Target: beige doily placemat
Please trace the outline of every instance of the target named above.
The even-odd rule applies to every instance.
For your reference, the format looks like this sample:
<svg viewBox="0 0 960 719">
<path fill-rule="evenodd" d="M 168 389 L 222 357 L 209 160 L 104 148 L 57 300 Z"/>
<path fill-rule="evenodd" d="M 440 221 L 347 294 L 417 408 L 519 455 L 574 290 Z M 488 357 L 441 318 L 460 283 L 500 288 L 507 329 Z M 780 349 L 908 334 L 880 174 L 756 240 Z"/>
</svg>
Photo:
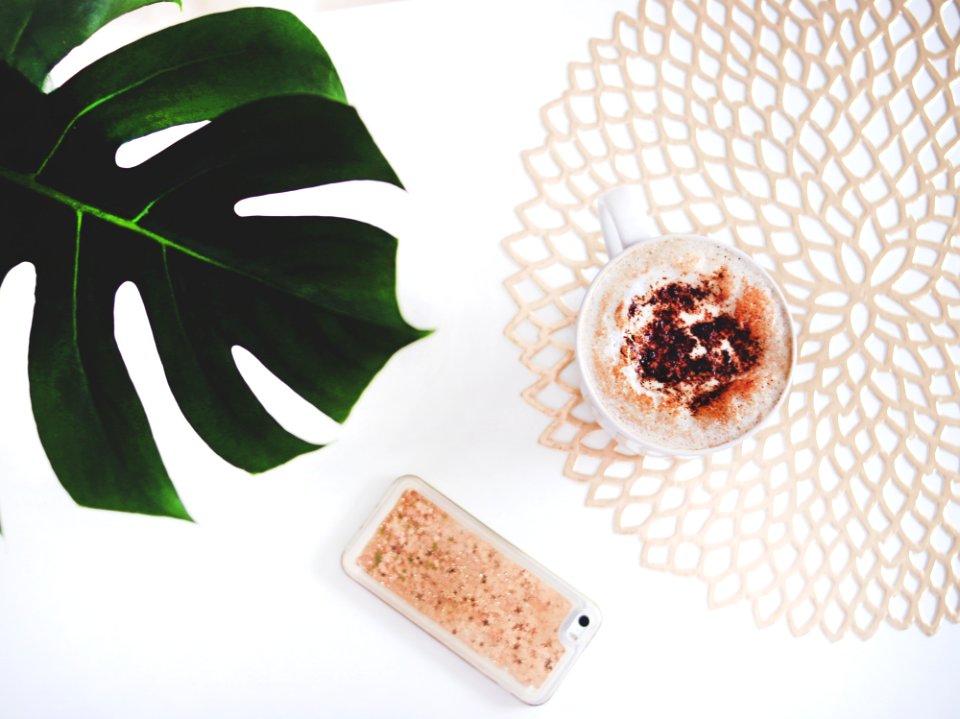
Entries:
<svg viewBox="0 0 960 719">
<path fill-rule="evenodd" d="M 587 505 L 614 509 L 616 530 L 640 537 L 641 565 L 705 580 L 712 608 L 747 599 L 759 626 L 785 620 L 797 636 L 818 627 L 830 638 L 872 635 L 881 623 L 933 633 L 945 618 L 956 623 L 960 612 L 960 231 L 957 201 L 960 188 L 960 9 L 957 2 L 861 3 L 641 2 L 636 16 L 617 15 L 612 39 L 590 41 L 590 61 L 569 66 L 570 89 L 541 111 L 549 135 L 544 145 L 523 155 L 538 195 L 517 209 L 524 229 L 503 243 L 521 269 L 505 283 L 520 308 L 506 334 L 522 348 L 522 362 L 538 375 L 523 397 L 550 419 L 540 442 L 567 453 L 565 475 L 589 484 Z M 703 458 L 674 460 L 632 455 L 614 445 L 582 402 L 573 350 L 575 316 L 586 287 L 606 259 L 594 207 L 599 191 L 620 183 L 638 184 L 646 191 L 650 213 L 663 232 L 695 232 L 729 240 L 752 255 L 772 273 L 788 295 L 798 330 L 799 363 L 793 388 L 777 419 L 740 447 Z"/>
</svg>

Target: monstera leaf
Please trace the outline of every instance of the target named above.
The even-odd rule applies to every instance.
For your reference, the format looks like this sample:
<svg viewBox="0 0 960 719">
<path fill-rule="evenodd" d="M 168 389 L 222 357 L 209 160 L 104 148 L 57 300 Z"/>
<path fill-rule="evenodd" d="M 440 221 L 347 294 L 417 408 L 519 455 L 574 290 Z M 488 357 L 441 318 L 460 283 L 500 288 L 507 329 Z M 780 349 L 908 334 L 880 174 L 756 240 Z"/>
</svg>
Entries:
<svg viewBox="0 0 960 719">
<path fill-rule="evenodd" d="M 317 39 L 292 15 L 276 10 L 248 9 L 199 18 L 143 38 L 94 63 L 48 95 L 40 89 L 49 69 L 71 48 L 112 17 L 148 2 L 87 0 L 79 3 L 0 1 L 0 214 L 0 279 L 17 264 L 30 261 L 36 268 L 36 304 L 29 344 L 30 393 L 40 438 L 60 482 L 84 506 L 188 518 L 161 460 L 143 409 L 114 339 L 113 308 L 118 286 L 133 281 L 142 297 L 170 388 L 188 421 L 213 450 L 229 462 L 254 473 L 268 469 L 316 447 L 288 433 L 263 409 L 239 374 L 231 353 L 233 346 L 244 347 L 289 386 L 335 420 L 344 420 L 363 389 L 395 351 L 424 334 L 403 321 L 395 297 L 396 239 L 369 224 L 329 217 L 238 217 L 233 208 L 242 198 L 349 180 L 399 181 L 346 98 L 332 63 Z M 135 168 L 118 168 L 114 155 L 122 143 L 167 127 L 204 120 L 211 122 Z"/>
</svg>

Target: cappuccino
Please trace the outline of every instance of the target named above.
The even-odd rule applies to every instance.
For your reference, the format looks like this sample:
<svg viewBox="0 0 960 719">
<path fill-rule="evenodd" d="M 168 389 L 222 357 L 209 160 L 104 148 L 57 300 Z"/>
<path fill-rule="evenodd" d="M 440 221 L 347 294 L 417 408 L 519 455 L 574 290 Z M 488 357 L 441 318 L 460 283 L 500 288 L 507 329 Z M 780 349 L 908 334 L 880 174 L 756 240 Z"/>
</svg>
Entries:
<svg viewBox="0 0 960 719">
<path fill-rule="evenodd" d="M 601 272 L 585 299 L 578 328 L 578 353 L 585 381 L 598 402 L 624 434 L 650 446 L 678 452 L 707 450 L 736 440 L 755 427 L 774 409 L 789 384 L 793 355 L 793 338 L 787 309 L 774 283 L 749 258 L 720 243 L 696 237 L 665 237 L 638 243 L 617 257 Z"/>
</svg>

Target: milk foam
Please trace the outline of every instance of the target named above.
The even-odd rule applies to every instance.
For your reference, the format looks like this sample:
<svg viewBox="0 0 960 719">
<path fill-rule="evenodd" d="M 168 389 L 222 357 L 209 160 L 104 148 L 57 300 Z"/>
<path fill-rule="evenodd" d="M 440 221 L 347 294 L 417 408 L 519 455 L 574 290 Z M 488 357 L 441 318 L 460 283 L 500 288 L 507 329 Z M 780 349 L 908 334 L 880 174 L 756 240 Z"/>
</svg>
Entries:
<svg viewBox="0 0 960 719">
<path fill-rule="evenodd" d="M 786 309 L 770 279 L 739 254 L 720 244 L 695 238 L 672 238 L 651 240 L 630 248 L 599 275 L 585 302 L 578 340 L 582 368 L 587 382 L 603 407 L 628 434 L 648 444 L 674 450 L 702 450 L 735 440 L 758 424 L 776 405 L 788 385 L 793 356 L 792 335 Z M 680 323 L 692 325 L 729 312 L 749 310 L 751 326 L 762 347 L 755 365 L 729 386 L 737 391 L 722 389 L 713 379 L 696 388 L 707 396 L 715 387 L 721 393 L 714 406 L 693 409 L 679 401 L 676 388 L 640 376 L 636 363 L 628 362 L 628 337 L 639 328 L 644 337 L 656 338 L 650 323 L 654 309 L 634 299 L 648 297 L 659 288 L 675 283 L 696 286 L 719 270 L 724 270 L 724 292 L 716 297 L 708 297 L 689 312 L 679 312 Z M 700 345 L 689 355 L 692 359 L 706 352 Z M 729 345 L 718 344 L 713 349 L 729 350 Z"/>
</svg>

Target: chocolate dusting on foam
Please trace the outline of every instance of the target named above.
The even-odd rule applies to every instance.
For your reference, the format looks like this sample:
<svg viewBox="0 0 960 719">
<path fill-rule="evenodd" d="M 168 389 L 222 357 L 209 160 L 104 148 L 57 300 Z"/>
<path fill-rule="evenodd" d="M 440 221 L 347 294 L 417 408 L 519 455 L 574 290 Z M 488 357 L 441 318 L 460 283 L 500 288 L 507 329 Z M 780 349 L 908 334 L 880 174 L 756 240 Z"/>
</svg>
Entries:
<svg viewBox="0 0 960 719">
<path fill-rule="evenodd" d="M 621 358 L 635 369 L 638 380 L 665 395 L 676 405 L 684 406 L 694 415 L 721 415 L 725 406 L 737 395 L 749 394 L 754 383 L 750 376 L 763 355 L 762 296 L 753 288 L 747 288 L 730 312 L 727 270 L 721 268 L 712 274 L 702 275 L 696 283 L 677 281 L 655 287 L 642 296 L 634 296 L 626 308 L 627 324 L 621 349 Z"/>
</svg>

